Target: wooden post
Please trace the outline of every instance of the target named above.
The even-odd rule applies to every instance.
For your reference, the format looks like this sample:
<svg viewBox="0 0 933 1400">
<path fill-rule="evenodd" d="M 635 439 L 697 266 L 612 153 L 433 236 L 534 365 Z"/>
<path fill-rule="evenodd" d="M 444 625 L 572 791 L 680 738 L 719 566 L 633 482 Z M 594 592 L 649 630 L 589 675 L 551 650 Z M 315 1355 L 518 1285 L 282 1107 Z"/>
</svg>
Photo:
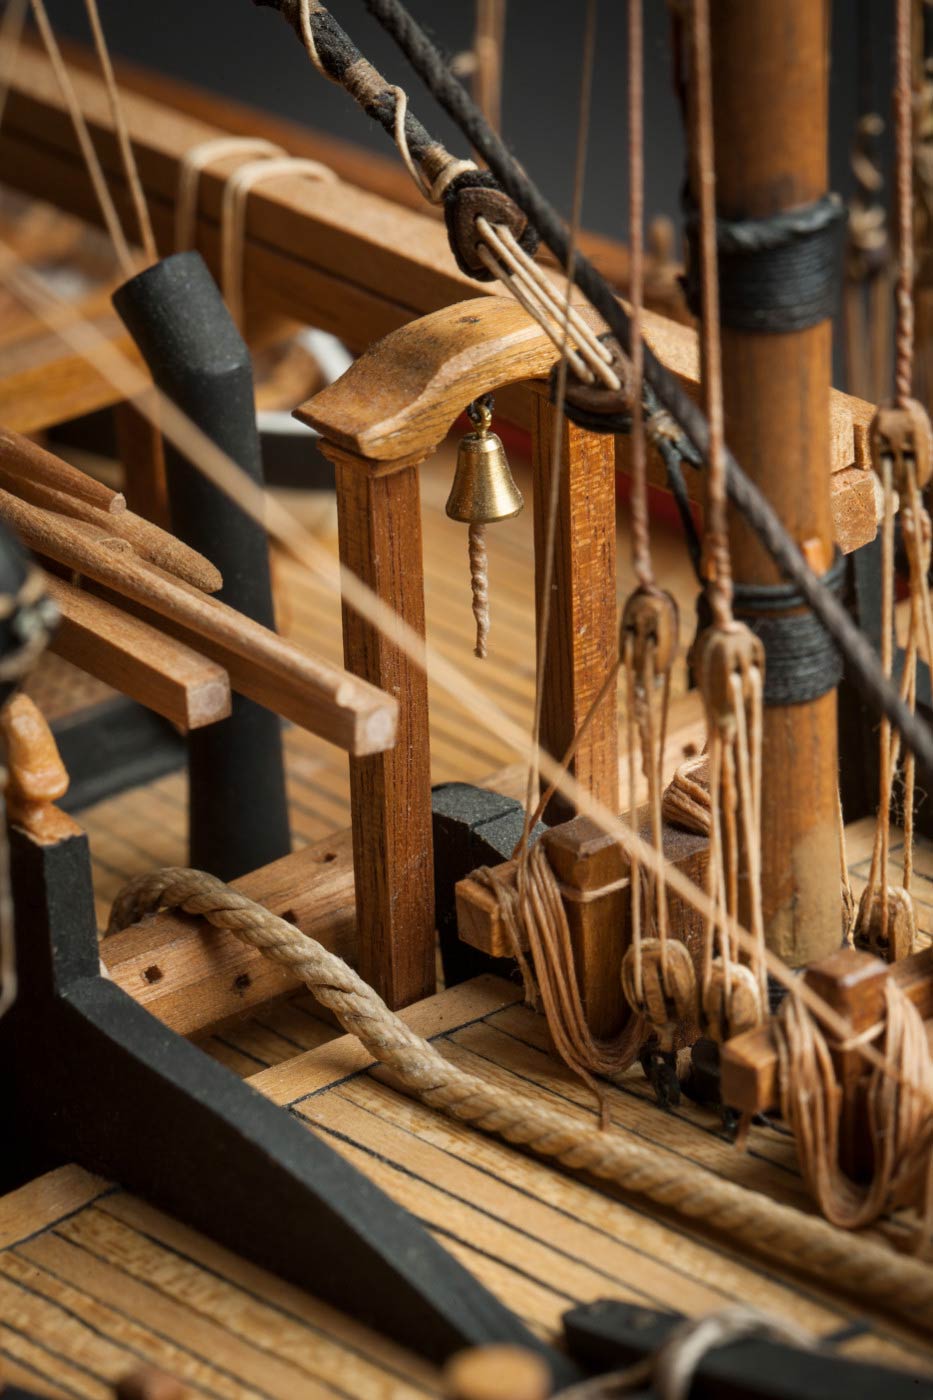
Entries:
<svg viewBox="0 0 933 1400">
<path fill-rule="evenodd" d="M 615 508 L 615 448 L 613 436 L 591 433 L 565 421 L 561 439 L 561 477 L 544 678 L 541 735 L 542 746 L 556 759 L 561 760 L 618 655 L 615 577 L 616 539 Z M 615 814 L 619 809 L 617 694 L 612 691 L 601 704 L 571 764 L 571 774 Z M 533 496 L 536 573 L 536 605 L 540 617 L 551 484 L 554 410 L 544 393 L 535 394 L 532 440 L 534 476 Z M 550 826 L 575 816 L 575 807 L 558 794 L 550 802 L 543 818 Z"/>
<path fill-rule="evenodd" d="M 343 601 L 344 665 L 352 673 L 376 682 L 399 701 L 396 747 L 378 755 L 350 758 L 351 801 L 359 959 L 359 972 L 394 1009 L 432 994 L 435 989 L 433 855 L 427 678 L 400 647 Z M 389 465 L 372 462 L 322 439 L 320 448 L 335 464 L 341 561 L 422 638 L 425 633 L 422 536 L 418 464 Z"/>
<path fill-rule="evenodd" d="M 169 514 L 164 454 L 161 434 L 155 424 L 141 413 L 134 402 L 127 400 L 114 405 L 114 425 L 118 458 L 124 469 L 124 492 L 128 504 L 133 511 L 160 526 L 169 528 Z M 148 394 L 149 406 L 155 405 L 155 396 Z"/>
<path fill-rule="evenodd" d="M 725 219 L 766 218 L 819 199 L 827 190 L 828 11 L 825 0 L 711 0 L 717 211 Z M 831 565 L 833 530 L 829 484 L 831 324 L 828 319 L 802 330 L 764 333 L 722 325 L 726 439 L 740 462 L 761 488 L 818 575 Z M 833 689 L 815 701 L 765 709 L 762 840 L 764 917 L 768 947 L 792 966 L 805 965 L 838 949 L 841 933 L 838 863 L 836 694 Z M 775 566 L 750 528 L 733 514 L 731 534 L 733 565 L 737 581 L 760 584 L 780 582 Z"/>
</svg>

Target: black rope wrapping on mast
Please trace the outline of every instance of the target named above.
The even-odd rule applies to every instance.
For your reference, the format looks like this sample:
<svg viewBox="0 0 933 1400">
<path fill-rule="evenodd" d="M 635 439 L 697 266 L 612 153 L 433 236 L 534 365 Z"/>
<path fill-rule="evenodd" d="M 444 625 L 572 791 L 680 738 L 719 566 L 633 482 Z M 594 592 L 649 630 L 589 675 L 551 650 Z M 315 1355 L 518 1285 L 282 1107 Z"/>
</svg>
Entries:
<svg viewBox="0 0 933 1400">
<path fill-rule="evenodd" d="M 717 218 L 717 253 L 719 272 L 719 312 L 722 325 L 738 330 L 777 333 L 803 330 L 835 315 L 841 286 L 841 254 L 847 211 L 838 195 L 830 193 L 808 204 L 764 218 L 736 220 Z M 689 257 L 684 286 L 688 307 L 697 316 L 700 312 L 700 289 L 697 275 L 699 219 L 695 203 L 688 192 L 683 201 Z"/>
<path fill-rule="evenodd" d="M 811 608 L 845 658 L 857 689 L 873 712 L 887 716 L 919 763 L 927 782 L 933 783 L 933 737 L 924 722 L 908 708 L 883 673 L 873 648 L 851 619 L 840 599 L 813 573 L 767 499 L 726 448 L 727 489 L 731 502 L 745 517 L 783 576 L 795 585 L 804 603 Z M 489 166 L 503 188 L 527 216 L 560 264 L 567 267 L 568 241 L 564 223 L 497 136 L 442 57 L 399 0 L 364 0 L 366 7 L 393 38 L 430 91 Z M 704 416 L 646 344 L 644 348 L 644 375 L 665 408 L 672 414 L 705 461 L 708 453 L 708 426 Z M 578 248 L 574 259 L 573 280 L 627 351 L 631 349 L 631 321 L 608 284 Z"/>
</svg>

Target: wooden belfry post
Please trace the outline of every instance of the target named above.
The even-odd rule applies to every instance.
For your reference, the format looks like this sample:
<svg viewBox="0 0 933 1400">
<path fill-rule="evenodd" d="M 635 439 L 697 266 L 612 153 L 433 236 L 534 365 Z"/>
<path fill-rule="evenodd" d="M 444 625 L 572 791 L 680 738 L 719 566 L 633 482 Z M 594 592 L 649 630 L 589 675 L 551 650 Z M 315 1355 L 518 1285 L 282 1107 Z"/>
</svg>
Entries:
<svg viewBox="0 0 933 1400">
<path fill-rule="evenodd" d="M 760 486 L 817 574 L 825 574 L 834 557 L 829 473 L 830 445 L 831 306 L 821 307 L 818 285 L 807 307 L 797 289 L 803 278 L 792 248 L 783 269 L 774 254 L 767 269 L 759 258 L 729 260 L 722 221 L 768 220 L 789 210 L 813 206 L 827 194 L 828 10 L 825 0 L 710 0 L 717 211 L 719 219 L 722 343 L 726 439 L 738 460 Z M 836 694 L 834 686 L 814 700 L 769 704 L 766 692 L 762 820 L 764 918 L 768 946 L 793 967 L 826 956 L 840 945 L 841 923 L 838 871 Z M 751 530 L 734 512 L 730 535 L 736 584 L 777 584 L 781 577 Z M 770 300 L 791 305 L 750 325 L 761 308 L 765 280 Z M 754 623 L 752 607 L 741 607 L 742 615 Z"/>
<path fill-rule="evenodd" d="M 345 666 L 350 672 L 373 681 L 399 700 L 396 746 L 385 753 L 350 758 L 351 809 L 360 973 L 394 1009 L 432 994 L 435 988 L 433 856 L 427 678 L 400 643 L 363 617 L 345 597 L 342 604 Z M 349 449 L 321 440 L 321 450 L 335 463 L 340 560 L 421 638 L 425 633 L 422 537 L 418 467 L 421 457 L 386 463 L 364 458 Z"/>
<path fill-rule="evenodd" d="M 541 745 L 550 755 L 561 761 L 611 669 L 615 666 L 618 653 L 616 594 L 615 437 L 586 431 L 567 420 L 558 429 L 560 480 L 542 702 Z M 615 814 L 619 811 L 618 726 L 616 694 L 612 692 L 601 702 L 570 765 L 570 772 L 583 788 Z M 552 481 L 555 409 L 548 400 L 544 386 L 536 386 L 532 430 L 534 531 L 537 617 L 542 609 L 549 507 Z M 568 820 L 577 814 L 573 803 L 556 793 L 543 815 L 549 826 Z"/>
</svg>

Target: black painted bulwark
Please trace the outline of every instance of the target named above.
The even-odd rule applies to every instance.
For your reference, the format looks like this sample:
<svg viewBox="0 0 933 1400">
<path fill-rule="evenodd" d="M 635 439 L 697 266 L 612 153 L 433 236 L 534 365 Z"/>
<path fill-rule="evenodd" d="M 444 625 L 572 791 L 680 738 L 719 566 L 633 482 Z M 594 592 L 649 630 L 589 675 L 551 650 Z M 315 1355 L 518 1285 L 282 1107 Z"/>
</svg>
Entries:
<svg viewBox="0 0 933 1400">
<path fill-rule="evenodd" d="M 120 287 L 112 299 L 159 387 L 255 484 L 264 482 L 249 352 L 202 257 L 194 251 L 165 258 Z M 247 698 L 235 694 L 230 718 L 189 734 L 189 855 L 191 864 L 228 881 L 281 857 L 291 850 L 278 716 Z M 220 599 L 269 628 L 275 627 L 266 531 L 232 498 L 166 439 L 164 454 L 173 532 L 216 565 L 224 578 Z"/>
<path fill-rule="evenodd" d="M 43 846 L 15 827 L 10 834 L 20 978 L 19 997 L 0 1025 L 0 1101 L 9 1142 L 29 1141 L 47 1160 L 75 1161 L 133 1190 L 221 1243 L 438 1363 L 463 1346 L 506 1340 L 544 1350 L 562 1382 L 576 1372 L 567 1362 L 541 1345 L 516 1317 L 437 1244 L 423 1227 L 312 1132 L 149 1014 L 117 986 L 100 975 L 88 845 L 83 834 Z"/>
</svg>

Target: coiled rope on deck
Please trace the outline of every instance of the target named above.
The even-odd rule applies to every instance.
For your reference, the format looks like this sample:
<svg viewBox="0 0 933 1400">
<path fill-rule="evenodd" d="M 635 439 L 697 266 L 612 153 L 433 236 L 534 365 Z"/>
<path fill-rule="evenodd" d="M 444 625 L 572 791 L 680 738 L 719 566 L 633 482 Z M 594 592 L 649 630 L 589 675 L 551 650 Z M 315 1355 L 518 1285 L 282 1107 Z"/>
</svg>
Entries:
<svg viewBox="0 0 933 1400">
<path fill-rule="evenodd" d="M 933 1328 L 933 1270 L 870 1240 L 844 1234 L 826 1222 L 699 1169 L 685 1174 L 683 1161 L 617 1132 L 603 1132 L 485 1081 L 447 1061 L 434 1046 L 408 1027 L 346 963 L 294 926 L 207 873 L 171 867 L 130 881 L 114 903 L 107 933 L 113 933 L 160 909 L 179 908 L 227 931 L 302 978 L 317 1000 L 334 1013 L 343 1028 L 427 1105 L 568 1168 L 600 1177 L 689 1221 L 695 1221 L 763 1257 L 839 1287 L 917 1327 Z"/>
</svg>

